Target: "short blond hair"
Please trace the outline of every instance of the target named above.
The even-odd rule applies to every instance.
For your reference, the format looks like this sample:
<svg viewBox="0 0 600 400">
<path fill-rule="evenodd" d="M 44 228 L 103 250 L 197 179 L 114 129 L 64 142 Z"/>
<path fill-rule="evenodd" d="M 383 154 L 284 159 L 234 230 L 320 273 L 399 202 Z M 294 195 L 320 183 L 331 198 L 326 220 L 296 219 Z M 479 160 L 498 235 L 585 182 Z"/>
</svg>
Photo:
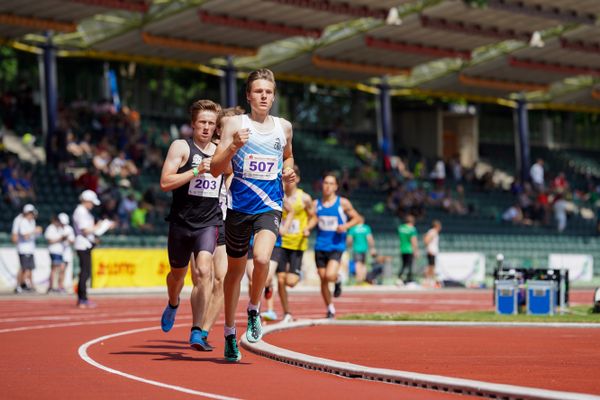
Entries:
<svg viewBox="0 0 600 400">
<path fill-rule="evenodd" d="M 222 110 L 220 105 L 210 100 L 205 99 L 201 99 L 194 102 L 190 107 L 189 111 L 192 125 L 200 112 L 207 111 L 212 112 L 216 114 L 218 119 L 221 116 Z"/>
<path fill-rule="evenodd" d="M 264 68 L 253 71 L 249 74 L 246 81 L 246 93 L 249 93 L 251 91 L 252 83 L 257 80 L 263 79 L 273 83 L 274 87 L 274 90 L 276 90 L 276 84 L 273 72 L 271 70 Z"/>
</svg>

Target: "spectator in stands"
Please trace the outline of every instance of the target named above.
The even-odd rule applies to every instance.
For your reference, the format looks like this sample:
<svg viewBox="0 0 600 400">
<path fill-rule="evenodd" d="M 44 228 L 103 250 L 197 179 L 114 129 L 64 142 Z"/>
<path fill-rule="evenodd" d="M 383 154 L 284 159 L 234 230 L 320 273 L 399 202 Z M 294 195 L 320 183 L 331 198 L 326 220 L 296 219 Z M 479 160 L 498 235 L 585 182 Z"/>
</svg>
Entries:
<svg viewBox="0 0 600 400">
<path fill-rule="evenodd" d="M 93 158 L 93 166 L 102 174 L 109 176 L 110 174 L 109 166 L 112 160 L 112 159 L 108 150 L 104 150 L 99 147 L 96 150 L 96 154 Z"/>
<path fill-rule="evenodd" d="M 108 230 L 114 228 L 114 223 L 109 220 L 103 220 L 96 222 L 91 212 L 94 206 L 100 206 L 100 201 L 96 193 L 90 190 L 84 190 L 80 196 L 80 203 L 75 210 L 73 214 L 73 224 L 76 235 L 75 242 L 75 248 L 79 258 L 80 270 L 77 294 L 78 298 L 77 305 L 80 308 L 94 308 L 96 305 L 87 298 L 87 282 L 91 274 L 91 253 L 93 248 L 97 242 L 97 238 L 102 235 Z"/>
<path fill-rule="evenodd" d="M 429 176 L 433 181 L 437 187 L 443 187 L 445 182 L 446 174 L 446 167 L 444 162 L 442 158 L 438 158 L 435 163 L 434 167 Z"/>
<path fill-rule="evenodd" d="M 425 179 L 427 176 L 427 161 L 425 157 L 423 157 L 415 164 L 414 168 L 414 172 L 413 174 L 415 179 Z"/>
<path fill-rule="evenodd" d="M 15 293 L 20 293 L 24 291 L 35 291 L 32 276 L 32 272 L 35 268 L 35 261 L 34 257 L 35 249 L 35 240 L 42 232 L 42 228 L 36 225 L 37 209 L 31 204 L 26 204 L 23 208 L 22 213 L 17 216 L 13 221 L 12 232 L 12 240 L 16 245 L 20 263 L 20 269 L 17 275 L 17 280 L 15 289 Z"/>
<path fill-rule="evenodd" d="M 524 187 L 520 179 L 516 178 L 515 178 L 511 184 L 510 187 L 510 191 L 514 196 L 518 196 L 524 189 Z"/>
<path fill-rule="evenodd" d="M 557 225 L 558 232 L 562 232 L 566 229 L 567 223 L 567 210 L 568 204 L 561 194 L 558 194 L 555 198 L 553 203 L 553 207 L 554 215 Z"/>
<path fill-rule="evenodd" d="M 112 160 L 109 165 L 110 176 L 114 178 L 127 178 L 130 176 L 138 174 L 138 169 L 132 161 L 127 159 L 125 151 L 120 151 L 117 157 Z"/>
<path fill-rule="evenodd" d="M 508 208 L 502 215 L 502 220 L 506 222 L 510 222 L 516 225 L 522 224 L 524 219 L 522 211 L 519 204 L 515 202 L 515 204 Z"/>
<path fill-rule="evenodd" d="M 551 212 L 549 199 L 548 194 L 546 191 L 541 191 L 538 195 L 536 200 L 536 204 L 539 204 L 540 208 L 541 216 L 542 218 L 539 220 L 545 225 L 549 225 L 549 220 L 550 212 Z"/>
<path fill-rule="evenodd" d="M 147 216 L 149 209 L 149 205 L 142 200 L 138 206 L 131 214 L 131 227 L 135 229 L 146 231 L 150 231 L 154 228 L 151 224 L 147 223 Z"/>
<path fill-rule="evenodd" d="M 19 172 L 17 168 L 13 168 L 9 170 L 9 176 L 4 175 L 3 187 L 3 191 L 6 198 L 11 205 L 16 208 L 20 206 L 25 199 L 27 193 L 22 187 L 19 182 Z"/>
<path fill-rule="evenodd" d="M 409 283 L 413 281 L 413 262 L 419 255 L 417 235 L 418 235 L 415 225 L 415 217 L 409 214 L 404 221 L 406 222 L 398 227 L 398 232 L 400 243 L 400 250 L 402 261 L 402 266 L 399 272 L 397 284 L 402 286 L 405 282 Z M 407 273 L 405 280 L 402 279 L 405 269 Z"/>
<path fill-rule="evenodd" d="M 371 227 L 364 222 L 364 218 L 361 217 L 360 222 L 356 225 L 349 229 L 347 236 L 348 247 L 352 247 L 352 255 L 355 266 L 355 274 L 356 282 L 359 283 L 365 281 L 367 272 L 366 264 L 367 254 L 368 251 L 374 259 L 377 253 Z"/>
<path fill-rule="evenodd" d="M 408 169 L 403 159 L 399 156 L 392 156 L 390 159 L 390 164 L 393 175 L 395 179 L 401 182 L 405 179 L 412 178 L 412 175 Z"/>
<path fill-rule="evenodd" d="M 138 206 L 138 202 L 136 199 L 135 193 L 132 191 L 122 198 L 121 202 L 119 203 L 118 212 L 119 218 L 121 222 L 121 228 L 125 229 L 129 228 L 131 219 L 131 215 Z"/>
<path fill-rule="evenodd" d="M 569 183 L 567 180 L 564 172 L 561 172 L 553 179 L 552 184 L 552 189 L 555 193 L 559 194 L 563 194 L 570 189 Z"/>
<path fill-rule="evenodd" d="M 449 167 L 452 174 L 452 176 L 456 184 L 457 183 L 462 182 L 463 178 L 463 168 L 461 164 L 460 159 L 458 155 L 456 155 L 450 160 L 449 165 Z"/>
<path fill-rule="evenodd" d="M 75 186 L 81 189 L 86 190 L 91 190 L 97 193 L 99 189 L 100 177 L 99 171 L 93 166 L 92 166 L 76 179 Z"/>
<path fill-rule="evenodd" d="M 517 200 L 522 211 L 524 218 L 531 218 L 531 216 L 533 208 L 533 202 L 527 192 L 521 192 L 518 196 Z"/>
<path fill-rule="evenodd" d="M 536 162 L 531 167 L 529 172 L 531 181 L 535 190 L 539 192 L 545 190 L 544 177 L 544 159 L 538 158 Z"/>
</svg>

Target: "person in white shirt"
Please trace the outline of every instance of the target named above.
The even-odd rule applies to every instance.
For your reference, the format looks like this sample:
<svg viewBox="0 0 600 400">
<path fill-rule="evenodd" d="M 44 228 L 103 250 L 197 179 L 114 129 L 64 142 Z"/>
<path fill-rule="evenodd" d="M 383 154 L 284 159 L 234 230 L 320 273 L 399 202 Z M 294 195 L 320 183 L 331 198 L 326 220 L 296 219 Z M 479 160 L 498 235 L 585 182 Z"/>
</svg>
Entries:
<svg viewBox="0 0 600 400">
<path fill-rule="evenodd" d="M 50 224 L 45 230 L 44 235 L 48 244 L 48 249 L 51 261 L 49 283 L 47 293 L 51 293 L 57 291 L 54 287 L 54 281 L 58 274 L 64 273 L 63 250 L 63 234 L 64 234 L 62 226 L 57 216 L 53 216 Z"/>
<path fill-rule="evenodd" d="M 567 224 L 567 212 L 568 204 L 566 200 L 559 193 L 555 199 L 553 205 L 554 216 L 557 223 L 557 227 L 558 231 L 562 233 L 566 228 Z"/>
<path fill-rule="evenodd" d="M 63 248 L 63 257 L 64 269 L 63 273 L 59 277 L 59 282 L 58 284 L 60 293 L 66 293 L 64 286 L 64 279 L 65 273 L 68 269 L 69 265 L 72 265 L 73 261 L 73 254 L 72 247 L 75 241 L 75 235 L 73 227 L 70 225 L 70 221 L 69 216 L 65 213 L 60 213 L 58 216 L 59 220 L 63 226 L 64 233 Z"/>
<path fill-rule="evenodd" d="M 35 238 L 42 233 L 42 228 L 36 225 L 35 219 L 37 215 L 37 209 L 31 204 L 26 204 L 21 214 L 14 219 L 12 230 L 12 237 L 13 241 L 16 245 L 20 263 L 20 269 L 17 275 L 17 281 L 15 293 L 20 293 L 23 291 L 35 291 L 32 278 L 32 272 L 35 267 L 34 253 L 35 251 Z"/>
<path fill-rule="evenodd" d="M 75 210 L 73 214 L 73 223 L 75 234 L 75 246 L 80 262 L 80 270 L 77 293 L 78 297 L 77 306 L 80 308 L 94 308 L 95 304 L 87 299 L 87 282 L 91 275 L 91 252 L 96 243 L 96 238 L 115 225 L 109 220 L 103 220 L 96 223 L 91 211 L 94 206 L 100 205 L 100 201 L 96 193 L 91 190 L 86 190 L 80 194 L 80 203 Z"/>
<path fill-rule="evenodd" d="M 530 177 L 535 190 L 539 192 L 544 190 L 544 163 L 543 159 L 539 158 L 530 168 Z"/>
<path fill-rule="evenodd" d="M 438 220 L 434 220 L 431 227 L 424 237 L 424 243 L 426 247 L 427 256 L 428 262 L 425 273 L 425 280 L 427 285 L 436 286 L 435 271 L 436 262 L 436 258 L 439 253 L 439 235 L 442 229 L 442 223 Z"/>
</svg>

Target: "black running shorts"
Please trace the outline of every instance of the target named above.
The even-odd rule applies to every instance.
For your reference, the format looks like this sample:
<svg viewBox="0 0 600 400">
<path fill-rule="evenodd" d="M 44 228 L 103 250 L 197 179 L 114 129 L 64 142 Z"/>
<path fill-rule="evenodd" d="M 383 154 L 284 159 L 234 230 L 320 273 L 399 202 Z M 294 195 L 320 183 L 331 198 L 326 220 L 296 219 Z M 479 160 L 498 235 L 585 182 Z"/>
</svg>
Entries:
<svg viewBox="0 0 600 400">
<path fill-rule="evenodd" d="M 217 246 L 220 246 L 225 245 L 225 225 L 223 224 L 219 226 L 218 227 L 218 233 L 217 242 Z"/>
<path fill-rule="evenodd" d="M 315 251 L 315 259 L 317 268 L 326 268 L 329 261 L 330 260 L 340 261 L 342 257 L 343 252 L 339 251 Z"/>
<path fill-rule="evenodd" d="M 277 273 L 292 273 L 300 276 L 302 265 L 302 260 L 304 251 L 300 250 L 294 250 L 281 248 L 279 256 L 277 269 Z"/>
<path fill-rule="evenodd" d="M 172 223 L 169 225 L 168 244 L 168 255 L 171 268 L 183 268 L 188 266 L 192 252 L 196 256 L 201 251 L 206 251 L 212 254 L 215 250 L 217 241 L 218 231 L 217 226 L 209 226 L 194 230 Z"/>
<path fill-rule="evenodd" d="M 250 238 L 253 232 L 255 235 L 262 230 L 268 230 L 278 235 L 282 212 L 274 210 L 259 214 L 247 214 L 232 210 L 228 210 L 227 217 L 225 223 L 225 229 L 226 249 L 228 256 L 235 258 L 240 258 L 246 256 L 248 250 Z"/>
</svg>

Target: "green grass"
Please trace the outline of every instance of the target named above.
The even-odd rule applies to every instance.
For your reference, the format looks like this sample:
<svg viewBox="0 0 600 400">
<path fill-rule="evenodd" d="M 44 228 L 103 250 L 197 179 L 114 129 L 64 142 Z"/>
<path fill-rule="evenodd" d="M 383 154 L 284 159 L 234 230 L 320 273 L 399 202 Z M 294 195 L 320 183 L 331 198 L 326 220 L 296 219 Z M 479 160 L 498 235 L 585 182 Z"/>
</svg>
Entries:
<svg viewBox="0 0 600 400">
<path fill-rule="evenodd" d="M 592 313 L 592 308 L 588 306 L 576 306 L 568 309 L 567 313 L 550 316 L 533 316 L 525 314 L 511 315 L 499 315 L 492 311 L 447 312 L 410 313 L 385 313 L 363 314 L 351 314 L 342 316 L 338 319 L 351 320 L 399 321 L 441 321 L 464 322 L 537 322 L 550 323 L 554 322 L 569 323 L 600 323 L 600 314 L 596 314 Z"/>
</svg>

